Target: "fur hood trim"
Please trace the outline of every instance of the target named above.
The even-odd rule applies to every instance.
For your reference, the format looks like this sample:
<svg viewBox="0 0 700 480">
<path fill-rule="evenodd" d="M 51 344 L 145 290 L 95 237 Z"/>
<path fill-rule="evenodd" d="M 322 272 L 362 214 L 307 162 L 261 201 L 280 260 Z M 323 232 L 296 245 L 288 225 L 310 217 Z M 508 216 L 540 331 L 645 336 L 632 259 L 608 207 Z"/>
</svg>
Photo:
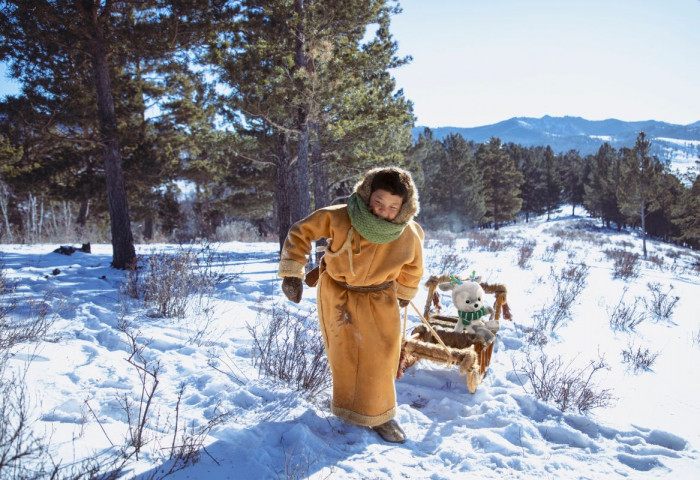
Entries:
<svg viewBox="0 0 700 480">
<path fill-rule="evenodd" d="M 415 185 L 409 172 L 397 167 L 384 167 L 370 170 L 366 172 L 360 181 L 355 185 L 354 190 L 360 197 L 366 205 L 369 205 L 369 200 L 371 193 L 371 186 L 374 176 L 381 172 L 388 171 L 394 171 L 398 173 L 402 182 L 406 187 L 408 193 L 399 213 L 392 223 L 401 224 L 407 223 L 415 217 L 419 211 L 419 206 L 418 193 Z"/>
</svg>

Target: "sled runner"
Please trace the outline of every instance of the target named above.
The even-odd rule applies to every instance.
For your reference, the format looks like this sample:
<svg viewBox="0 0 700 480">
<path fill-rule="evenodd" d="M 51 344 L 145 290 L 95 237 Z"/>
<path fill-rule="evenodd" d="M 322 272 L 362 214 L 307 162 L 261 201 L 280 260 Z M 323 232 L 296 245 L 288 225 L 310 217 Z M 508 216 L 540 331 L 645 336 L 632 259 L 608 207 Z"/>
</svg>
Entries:
<svg viewBox="0 0 700 480">
<path fill-rule="evenodd" d="M 436 289 L 439 283 L 449 282 L 451 278 L 448 274 L 439 276 L 431 276 L 426 283 L 428 294 L 425 308 L 422 314 L 411 301 L 411 304 L 424 323 L 414 328 L 409 337 L 404 336 L 397 378 L 401 378 L 405 370 L 421 359 L 425 359 L 451 366 L 458 365 L 461 374 L 466 375 L 466 384 L 470 392 L 474 393 L 487 371 L 493 351 L 496 330 L 490 330 L 494 335 L 487 339 L 483 336 L 464 332 L 455 332 L 454 327 L 459 320 L 457 316 L 440 315 L 441 308 L 439 295 Z M 480 284 L 486 294 L 493 294 L 495 298 L 493 306 L 495 320 L 505 319 L 512 320 L 511 313 L 507 303 L 507 290 L 504 284 L 492 284 L 481 282 Z M 406 329 L 407 311 L 404 311 L 404 333 Z"/>
</svg>

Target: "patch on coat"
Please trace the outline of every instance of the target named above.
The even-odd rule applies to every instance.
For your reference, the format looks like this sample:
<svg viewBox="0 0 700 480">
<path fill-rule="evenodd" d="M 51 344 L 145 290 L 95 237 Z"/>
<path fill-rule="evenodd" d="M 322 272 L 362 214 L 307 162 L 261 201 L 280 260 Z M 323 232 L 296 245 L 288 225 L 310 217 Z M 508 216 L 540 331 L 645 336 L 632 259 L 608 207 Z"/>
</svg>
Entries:
<svg viewBox="0 0 700 480">
<path fill-rule="evenodd" d="M 345 307 L 345 305 L 336 305 L 336 309 L 338 312 L 338 316 L 336 322 L 339 327 L 352 324 L 352 318 L 350 314 Z"/>
</svg>

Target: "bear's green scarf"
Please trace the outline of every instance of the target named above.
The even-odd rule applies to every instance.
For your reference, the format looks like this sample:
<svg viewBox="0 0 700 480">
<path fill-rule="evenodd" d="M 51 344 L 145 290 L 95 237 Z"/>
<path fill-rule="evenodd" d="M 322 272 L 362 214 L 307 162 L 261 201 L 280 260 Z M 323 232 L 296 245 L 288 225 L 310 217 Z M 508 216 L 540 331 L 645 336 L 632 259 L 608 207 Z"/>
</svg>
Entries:
<svg viewBox="0 0 700 480">
<path fill-rule="evenodd" d="M 472 320 L 476 320 L 480 318 L 484 315 L 485 311 L 485 307 L 482 308 L 474 312 L 470 312 L 458 311 L 459 317 L 461 320 L 463 325 L 468 326 Z"/>
<path fill-rule="evenodd" d="M 353 193 L 348 200 L 347 210 L 353 227 L 361 236 L 372 243 L 381 244 L 388 243 L 398 238 L 408 223 L 392 223 L 376 216 L 370 212 L 366 204 L 357 193 Z"/>
</svg>

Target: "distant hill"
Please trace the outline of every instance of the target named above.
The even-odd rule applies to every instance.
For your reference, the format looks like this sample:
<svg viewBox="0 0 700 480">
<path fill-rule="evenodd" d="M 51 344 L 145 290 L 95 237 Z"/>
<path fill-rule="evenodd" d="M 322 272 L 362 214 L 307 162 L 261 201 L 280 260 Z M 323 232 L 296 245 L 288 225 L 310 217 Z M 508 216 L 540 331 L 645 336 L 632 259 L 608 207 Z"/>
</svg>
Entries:
<svg viewBox="0 0 700 480">
<path fill-rule="evenodd" d="M 654 120 L 633 122 L 627 122 L 614 119 L 594 121 L 572 116 L 558 117 L 545 116 L 541 118 L 517 117 L 490 125 L 469 128 L 451 127 L 443 127 L 431 128 L 435 138 L 441 140 L 449 134 L 454 133 L 462 135 L 466 139 L 481 143 L 487 142 L 492 137 L 498 137 L 505 143 L 511 142 L 527 146 L 549 145 L 557 153 L 564 152 L 575 149 L 582 155 L 595 154 L 605 141 L 617 149 L 624 147 L 633 147 L 638 133 L 643 130 L 652 142 L 652 154 L 657 156 L 662 160 L 671 162 L 674 168 L 683 171 L 694 164 L 700 154 L 700 121 L 687 125 L 677 125 Z M 412 131 L 415 139 L 426 128 L 418 125 Z"/>
</svg>

